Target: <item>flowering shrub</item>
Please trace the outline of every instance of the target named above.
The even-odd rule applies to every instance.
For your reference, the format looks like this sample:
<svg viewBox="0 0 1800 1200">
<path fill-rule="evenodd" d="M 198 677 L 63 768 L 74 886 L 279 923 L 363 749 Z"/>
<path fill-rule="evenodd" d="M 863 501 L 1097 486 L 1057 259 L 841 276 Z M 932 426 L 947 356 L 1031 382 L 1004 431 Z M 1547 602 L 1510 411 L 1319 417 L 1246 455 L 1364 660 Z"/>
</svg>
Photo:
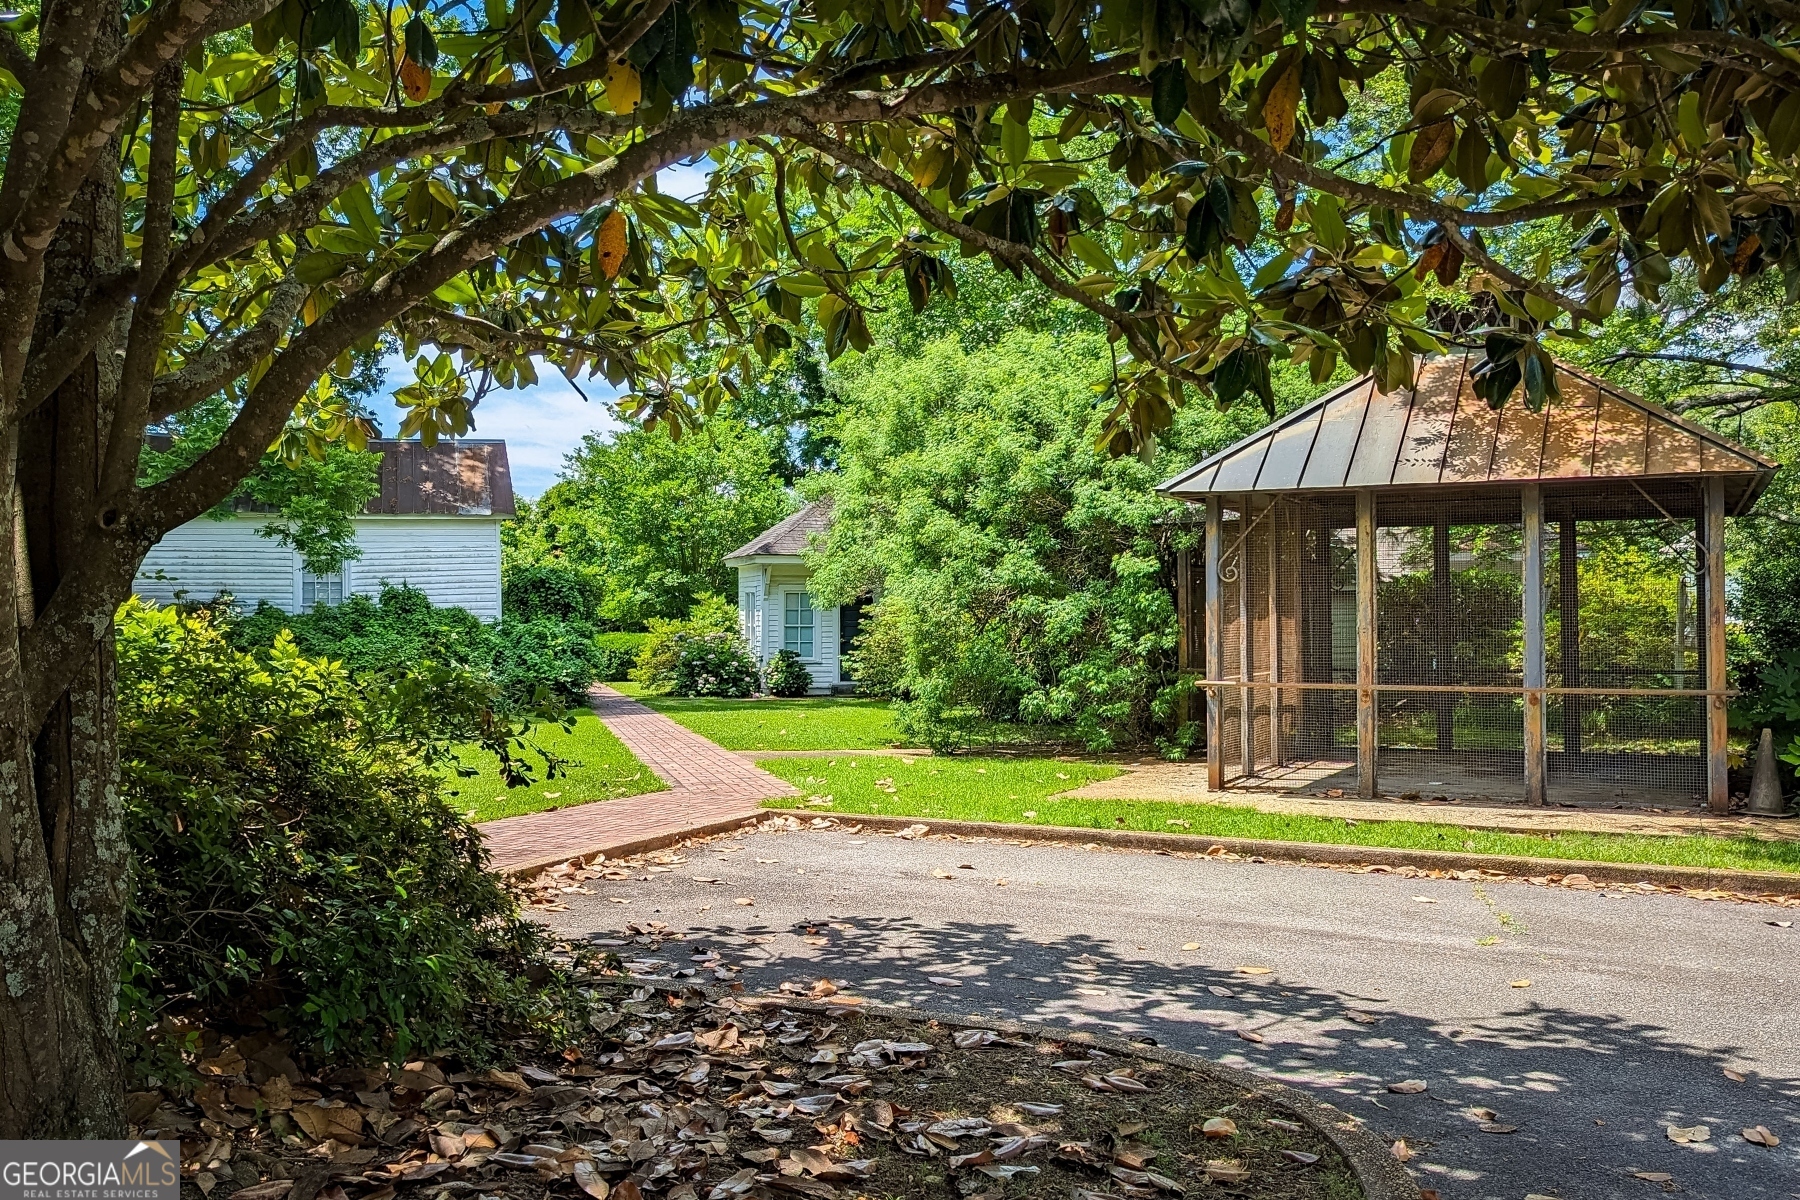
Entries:
<svg viewBox="0 0 1800 1200">
<path fill-rule="evenodd" d="M 792 697 L 805 696 L 812 686 L 812 677 L 801 664 L 798 653 L 783 648 L 767 666 L 764 676 L 764 691 L 778 697 Z"/>
<path fill-rule="evenodd" d="M 749 696 L 757 686 L 757 673 L 755 663 L 741 637 L 736 632 L 702 634 L 680 633 L 674 638 L 675 660 L 670 690 L 675 696 L 740 698 Z"/>
</svg>

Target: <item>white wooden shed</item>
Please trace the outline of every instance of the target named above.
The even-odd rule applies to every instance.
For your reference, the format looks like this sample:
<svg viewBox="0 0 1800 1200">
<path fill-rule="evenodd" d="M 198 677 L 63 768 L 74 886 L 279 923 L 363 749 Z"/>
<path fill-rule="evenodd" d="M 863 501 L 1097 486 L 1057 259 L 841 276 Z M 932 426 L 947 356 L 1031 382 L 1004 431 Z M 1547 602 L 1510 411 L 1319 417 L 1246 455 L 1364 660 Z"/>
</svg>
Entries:
<svg viewBox="0 0 1800 1200">
<path fill-rule="evenodd" d="M 416 441 L 376 440 L 368 447 L 382 454 L 381 491 L 354 520 L 359 556 L 328 576 L 306 573 L 296 551 L 259 533 L 272 516 L 245 504 L 224 520 L 205 516 L 172 530 L 148 553 L 135 582 L 136 594 L 159 603 L 211 600 L 226 593 L 246 609 L 265 601 L 289 613 L 338 602 L 353 594 L 378 594 L 384 584 L 409 585 L 423 591 L 435 605 L 461 607 L 488 621 L 501 616 L 500 526 L 516 512 L 505 442 L 444 440 L 429 448 Z"/>
<path fill-rule="evenodd" d="M 816 694 L 855 690 L 842 658 L 859 627 L 864 605 L 817 606 L 810 592 L 810 572 L 803 555 L 814 539 L 822 539 L 831 524 L 830 501 L 812 502 L 725 557 L 725 564 L 738 570 L 738 606 L 741 631 L 761 669 L 783 649 L 794 650 L 813 679 L 811 691 Z"/>
</svg>

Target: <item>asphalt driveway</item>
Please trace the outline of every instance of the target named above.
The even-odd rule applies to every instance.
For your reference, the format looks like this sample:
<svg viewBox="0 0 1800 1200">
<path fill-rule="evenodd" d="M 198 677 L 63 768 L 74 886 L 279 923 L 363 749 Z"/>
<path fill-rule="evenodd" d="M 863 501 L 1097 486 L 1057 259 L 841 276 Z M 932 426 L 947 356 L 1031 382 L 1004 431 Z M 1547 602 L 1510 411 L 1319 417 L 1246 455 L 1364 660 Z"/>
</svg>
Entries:
<svg viewBox="0 0 1800 1200">
<path fill-rule="evenodd" d="M 1610 890 L 1605 893 L 1511 883 L 1408 879 L 1292 865 L 1177 858 L 1156 853 L 762 830 L 687 850 L 684 862 L 619 881 L 594 881 L 545 918 L 567 933 L 618 942 L 658 921 L 682 940 L 618 948 L 650 971 L 739 978 L 753 991 L 829 978 L 872 1000 L 1094 1028 L 1148 1038 L 1309 1088 L 1417 1152 L 1409 1165 L 1447 1200 L 1684 1196 L 1731 1200 L 1800 1195 L 1800 910 Z M 1710 1140 L 1682 1145 L 1668 1139 L 1667 1126 L 1708 1126 Z M 1739 1130 L 1761 1124 L 1783 1139 L 1775 1150 L 1744 1142 Z M 1392 1094 L 1389 1083 L 1422 1079 L 1425 1092 Z"/>
</svg>

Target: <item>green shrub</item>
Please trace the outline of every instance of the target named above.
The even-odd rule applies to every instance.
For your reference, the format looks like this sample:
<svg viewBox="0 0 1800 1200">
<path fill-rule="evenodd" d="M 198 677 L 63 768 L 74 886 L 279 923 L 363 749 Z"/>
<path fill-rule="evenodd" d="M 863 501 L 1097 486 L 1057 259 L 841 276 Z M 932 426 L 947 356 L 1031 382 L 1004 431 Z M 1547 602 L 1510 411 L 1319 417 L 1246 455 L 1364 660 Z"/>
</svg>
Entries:
<svg viewBox="0 0 1800 1200">
<path fill-rule="evenodd" d="M 740 635 L 733 631 L 729 633 L 683 633 L 674 639 L 676 661 L 669 690 L 676 696 L 738 698 L 749 697 L 757 687 L 756 665 Z"/>
<path fill-rule="evenodd" d="M 288 1029 L 298 1046 L 336 1054 L 396 1061 L 447 1047 L 483 1055 L 498 1037 L 526 1030 L 555 1043 L 572 1034 L 583 1015 L 581 998 L 547 960 L 546 933 L 521 915 L 516 897 L 487 867 L 482 839 L 442 798 L 438 757 L 492 697 L 492 687 L 472 674 L 443 677 L 353 675 L 343 664 L 304 656 L 291 636 L 278 635 L 262 656 L 232 649 L 207 613 L 185 615 L 131 601 L 117 621 L 121 788 L 135 868 L 121 1016 L 128 1047 L 154 1052 L 152 1029 L 166 1015 L 213 1023 L 262 1017 Z"/>
<path fill-rule="evenodd" d="M 797 697 L 806 695 L 813 685 L 812 675 L 801 665 L 799 655 L 791 650 L 783 649 L 769 662 L 764 675 L 764 691 L 778 697 Z"/>
<path fill-rule="evenodd" d="M 678 643 L 684 637 L 717 634 L 738 634 L 738 614 L 735 605 L 714 595 L 703 595 L 694 602 L 687 617 L 680 619 L 651 618 L 646 623 L 647 630 L 631 678 L 652 690 L 667 690 L 673 687 L 680 656 Z"/>
<path fill-rule="evenodd" d="M 532 620 L 507 620 L 490 629 L 493 648 L 492 672 L 508 711 L 520 711 L 536 702 L 538 688 L 544 688 L 566 708 L 585 704 L 588 686 L 602 677 L 603 658 L 592 626 L 584 621 L 540 617 Z"/>
<path fill-rule="evenodd" d="M 285 629 L 303 655 L 340 660 L 356 674 L 406 672 L 426 661 L 469 670 L 494 681 L 503 709 L 519 713 L 543 699 L 569 706 L 583 705 L 587 688 L 601 677 L 603 657 L 595 642 L 596 630 L 587 621 L 548 614 L 488 624 L 462 608 L 434 606 L 424 592 L 412 587 L 384 585 L 378 599 L 356 594 L 340 605 L 291 614 L 264 603 L 251 613 L 226 623 L 226 636 L 235 648 L 263 655 Z"/>
<path fill-rule="evenodd" d="M 507 619 L 530 620 L 549 618 L 590 622 L 597 618 L 604 595 L 604 582 L 598 571 L 560 558 L 549 557 L 527 564 L 508 563 L 504 568 L 502 579 L 503 610 Z"/>
<path fill-rule="evenodd" d="M 595 637 L 595 644 L 600 656 L 599 679 L 608 682 L 629 679 L 631 671 L 650 635 L 639 632 L 606 632 Z"/>
<path fill-rule="evenodd" d="M 885 699 L 910 699 L 904 687 L 907 670 L 907 641 L 905 631 L 899 619 L 891 619 L 883 603 L 878 602 L 865 611 L 861 627 L 844 658 L 844 665 L 849 677 L 856 681 L 858 693 L 869 697 Z"/>
<path fill-rule="evenodd" d="M 381 672 L 404 668 L 425 660 L 477 668 L 491 664 L 493 653 L 488 626 L 463 608 L 434 606 L 424 592 L 414 587 L 384 585 L 378 598 L 355 594 L 340 604 L 291 614 L 264 602 L 251 613 L 226 625 L 226 636 L 235 649 L 267 649 L 282 630 L 289 630 L 301 654 L 339 659 L 354 672 Z"/>
</svg>

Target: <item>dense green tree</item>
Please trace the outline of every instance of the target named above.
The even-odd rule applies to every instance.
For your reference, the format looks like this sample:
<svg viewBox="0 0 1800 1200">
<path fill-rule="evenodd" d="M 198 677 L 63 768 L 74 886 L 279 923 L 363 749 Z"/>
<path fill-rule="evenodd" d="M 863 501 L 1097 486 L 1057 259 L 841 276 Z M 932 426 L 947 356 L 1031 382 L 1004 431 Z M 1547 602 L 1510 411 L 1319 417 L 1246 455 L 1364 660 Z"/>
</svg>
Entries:
<svg viewBox="0 0 1800 1200">
<path fill-rule="evenodd" d="M 588 615 L 616 628 L 638 629 L 646 619 L 683 617 L 697 595 L 736 595 L 736 575 L 722 563 L 724 556 L 789 513 L 796 502 L 777 472 L 788 433 L 782 428 L 755 430 L 725 413 L 699 431 L 675 438 L 666 429 L 630 429 L 607 436 L 589 434 L 569 456 L 561 479 L 504 528 L 504 564 L 509 586 L 517 586 L 532 572 L 553 561 L 570 565 L 594 580 L 598 611 Z"/>
</svg>

